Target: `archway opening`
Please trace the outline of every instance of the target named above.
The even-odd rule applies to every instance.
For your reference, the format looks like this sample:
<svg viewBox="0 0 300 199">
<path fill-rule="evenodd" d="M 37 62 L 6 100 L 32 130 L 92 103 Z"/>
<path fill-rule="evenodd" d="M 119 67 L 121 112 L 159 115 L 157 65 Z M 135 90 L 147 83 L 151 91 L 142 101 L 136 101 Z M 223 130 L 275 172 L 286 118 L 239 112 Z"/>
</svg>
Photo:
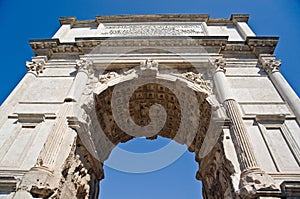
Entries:
<svg viewBox="0 0 300 199">
<path fill-rule="evenodd" d="M 154 144 L 166 139 L 173 144 L 171 147 L 161 147 L 166 149 L 166 151 L 175 150 L 174 145 L 177 141 L 177 148 L 184 147 L 184 152 L 174 159 L 177 161 L 166 161 L 162 158 L 159 160 L 141 162 L 138 167 L 134 161 L 128 160 L 136 170 L 134 171 L 126 165 L 126 169 L 120 169 L 120 165 L 118 161 L 111 168 L 115 169 L 111 175 L 116 175 L 117 184 L 121 185 L 123 188 L 117 188 L 116 185 L 109 185 L 114 190 L 106 191 L 110 194 L 117 192 L 121 193 L 121 198 L 133 198 L 134 195 L 123 197 L 122 192 L 125 185 L 131 186 L 143 185 L 137 180 L 143 178 L 153 178 L 151 174 L 158 177 L 150 185 L 147 179 L 140 182 L 148 182 L 148 185 L 140 187 L 146 191 L 140 194 L 136 193 L 136 188 L 127 193 L 136 194 L 140 197 L 144 198 L 151 192 L 159 194 L 148 198 L 160 198 L 161 193 L 174 193 L 174 190 L 179 191 L 179 193 L 172 196 L 166 196 L 162 198 L 201 198 L 201 189 L 200 182 L 196 182 L 196 171 L 198 180 L 199 177 L 200 150 L 210 123 L 212 107 L 208 98 L 210 92 L 193 82 L 183 75 L 175 75 L 171 76 L 158 73 L 157 69 L 152 65 L 147 68 L 136 72 L 125 73 L 125 76 L 112 73 L 103 76 L 102 83 L 105 83 L 109 86 L 100 87 L 94 94 L 95 115 L 91 117 L 96 117 L 98 121 L 95 125 L 96 129 L 91 135 L 95 135 L 94 140 L 96 149 L 101 162 L 108 161 L 109 156 L 114 156 L 112 151 L 120 149 L 122 144 L 127 142 L 126 146 L 133 142 L 136 143 L 140 141 L 141 137 L 149 139 L 159 139 L 152 142 Z M 178 164 L 180 165 L 180 160 L 187 158 L 189 155 L 189 160 L 183 160 L 181 165 L 189 166 L 189 161 L 196 168 L 183 169 L 179 169 L 167 177 L 161 176 L 160 172 L 171 169 Z M 180 192 L 180 188 L 190 184 L 186 182 L 193 182 L 197 184 L 195 193 L 199 196 L 190 196 L 191 192 L 191 186 L 188 186 L 188 190 Z M 105 177 L 101 183 L 100 192 L 100 198 L 115 198 L 112 196 L 105 196 L 105 179 L 109 179 L 108 174 L 104 173 Z M 131 174 L 134 180 L 128 180 L 117 179 L 127 174 L 119 172 L 123 170 L 141 174 Z M 154 162 L 159 162 L 160 166 L 144 170 L 139 168 Z M 155 189 L 154 185 L 155 181 L 164 183 Z M 184 182 L 183 179 L 188 176 L 192 178 Z M 187 176 L 184 171 L 192 172 Z M 111 171 L 107 166 L 104 170 Z M 136 149 L 146 150 L 142 147 Z M 158 188 L 164 188 L 158 192 Z M 179 174 L 185 175 L 180 178 Z M 182 197 L 177 197 L 182 193 Z M 175 184 L 169 186 L 166 184 Z M 173 190 L 168 192 L 167 189 Z M 132 158 L 123 153 L 127 157 Z M 168 154 L 164 157 L 168 158 Z M 199 81 L 202 81 L 201 76 Z"/>
<path fill-rule="evenodd" d="M 144 173 L 131 173 L 120 171 L 116 168 L 112 168 L 104 163 L 104 172 L 105 178 L 100 181 L 100 190 L 99 199 L 113 199 L 124 198 L 137 199 L 141 198 L 150 199 L 154 198 L 158 199 L 177 198 L 197 199 L 202 198 L 201 181 L 197 180 L 195 176 L 199 166 L 195 159 L 194 153 L 188 151 L 186 146 L 176 143 L 175 147 L 179 150 L 186 150 L 178 159 L 166 166 L 155 171 Z M 158 136 L 158 138 L 154 140 L 149 140 L 145 138 L 135 138 L 125 143 L 120 143 L 115 147 L 132 153 L 145 154 L 160 150 L 170 144 L 171 139 L 165 138 Z M 117 161 L 120 159 L 117 150 L 114 149 L 111 153 L 108 160 L 105 162 Z M 120 167 L 126 167 L 130 166 L 134 167 L 135 162 L 128 162 L 120 161 Z M 163 158 L 167 158 L 168 154 L 164 154 Z"/>
</svg>

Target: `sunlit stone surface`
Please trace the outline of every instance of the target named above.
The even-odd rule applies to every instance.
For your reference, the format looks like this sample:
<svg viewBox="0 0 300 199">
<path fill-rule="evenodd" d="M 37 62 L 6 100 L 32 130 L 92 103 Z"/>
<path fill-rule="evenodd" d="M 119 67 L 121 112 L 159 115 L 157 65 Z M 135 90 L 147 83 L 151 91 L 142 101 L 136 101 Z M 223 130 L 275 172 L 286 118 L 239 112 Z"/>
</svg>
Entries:
<svg viewBox="0 0 300 199">
<path fill-rule="evenodd" d="M 100 16 L 93 20 L 80 21 L 73 17 L 60 19 L 61 26 L 51 39 L 31 40 L 30 44 L 36 56 L 23 64 L 28 68 L 28 72 L 0 108 L 0 198 L 97 198 L 100 192 L 99 181 L 104 178 L 103 163 L 118 143 L 128 141 L 135 137 L 144 137 L 155 140 L 159 135 L 185 145 L 188 150 L 194 153 L 196 162 L 199 167 L 196 176 L 203 184 L 203 198 L 208 199 L 233 198 L 300 198 L 300 132 L 299 128 L 300 116 L 300 100 L 279 71 L 281 63 L 273 54 L 279 38 L 256 36 L 247 24 L 248 16 L 235 14 L 228 19 L 213 19 L 206 15 L 147 15 L 125 16 Z M 138 173 L 154 171 L 167 166 L 178 159 L 184 151 L 172 150 L 171 145 L 147 156 L 135 156 L 125 151 L 124 156 L 133 159 L 139 157 L 156 164 L 143 164 L 136 168 L 123 168 L 116 164 L 111 166 L 118 169 Z M 168 157 L 158 161 L 154 161 L 156 157 Z M 163 156 L 166 152 L 171 155 Z"/>
</svg>

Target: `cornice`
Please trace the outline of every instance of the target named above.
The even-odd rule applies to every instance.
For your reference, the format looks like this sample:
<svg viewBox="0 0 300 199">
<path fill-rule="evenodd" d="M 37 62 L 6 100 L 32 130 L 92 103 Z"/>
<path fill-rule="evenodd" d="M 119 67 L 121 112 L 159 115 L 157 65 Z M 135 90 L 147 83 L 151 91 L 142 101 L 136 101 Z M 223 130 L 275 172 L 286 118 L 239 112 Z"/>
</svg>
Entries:
<svg viewBox="0 0 300 199">
<path fill-rule="evenodd" d="M 60 17 L 59 19 L 60 25 L 70 24 L 72 27 L 76 21 L 76 17 Z"/>
<path fill-rule="evenodd" d="M 118 47 L 133 48 L 155 48 L 159 47 L 166 48 L 171 47 L 169 48 L 198 47 L 204 47 L 205 50 L 210 53 L 217 53 L 230 51 L 253 52 L 257 56 L 260 54 L 271 54 L 273 53 L 278 42 L 278 37 L 249 37 L 244 41 L 228 41 L 228 36 L 198 36 L 194 37 L 176 36 L 167 36 L 163 37 L 106 37 L 76 38 L 75 42 L 65 43 L 60 43 L 59 39 L 51 39 L 31 40 L 30 43 L 35 55 L 41 55 L 50 56 L 56 53 L 72 53 L 78 56 L 91 51 L 94 48 L 98 46 L 102 49 L 106 47 L 112 47 L 117 50 Z"/>
<path fill-rule="evenodd" d="M 276 46 L 278 42 L 279 38 L 278 36 L 271 36 L 273 37 L 267 36 L 251 36 L 246 38 L 246 42 L 250 45 L 257 46 Z"/>
<path fill-rule="evenodd" d="M 248 22 L 249 16 L 248 14 L 233 14 L 228 18 L 212 18 L 207 14 L 156 14 L 152 15 L 124 15 L 102 16 L 96 16 L 96 18 L 91 20 L 77 20 L 76 17 L 63 17 L 59 18 L 60 24 L 63 25 L 68 24 L 72 27 L 93 27 L 97 26 L 101 23 L 119 23 L 150 22 L 205 22 L 209 25 L 232 25 L 237 22 Z"/>
<path fill-rule="evenodd" d="M 248 23 L 249 18 L 249 14 L 232 14 L 230 18 L 230 20 L 234 22 L 234 23 L 237 22 L 244 22 Z"/>
<path fill-rule="evenodd" d="M 194 21 L 201 22 L 205 22 L 209 19 L 209 15 L 207 14 L 158 14 L 154 15 L 125 15 L 105 16 L 97 16 L 95 20 L 99 23 L 113 23 L 118 22 L 116 23 L 127 22 L 189 22 Z"/>
<path fill-rule="evenodd" d="M 34 40 L 30 40 L 30 45 L 32 49 L 46 48 L 57 47 L 60 43 L 59 39 L 32 39 Z"/>
<path fill-rule="evenodd" d="M 206 21 L 207 25 L 220 25 L 218 26 L 225 25 L 233 25 L 237 23 L 238 22 L 246 22 L 247 24 L 249 17 L 249 15 L 247 14 L 232 14 L 230 18 L 229 19 L 225 18 L 210 18 Z"/>
<path fill-rule="evenodd" d="M 279 38 L 280 37 L 274 36 L 275 37 L 263 36 L 257 36 L 253 37 L 248 37 L 246 38 L 246 42 L 247 44 L 250 48 L 254 52 L 256 56 L 259 56 L 259 54 L 272 54 L 274 51 L 277 45 Z"/>
<path fill-rule="evenodd" d="M 111 38 L 107 37 L 97 38 L 76 38 L 76 41 L 71 43 L 60 43 L 58 39 L 51 39 L 31 40 L 30 45 L 35 54 L 36 55 L 40 55 L 51 56 L 56 53 L 76 53 L 80 56 L 86 52 L 90 52 L 93 48 L 98 47 L 104 48 L 107 47 L 115 47 L 113 48 L 123 47 L 127 48 L 129 47 L 136 48 L 140 48 L 175 47 L 196 47 L 201 46 L 205 47 L 209 51 L 215 51 L 219 52 L 226 44 L 228 40 L 228 36 L 214 36 L 206 37 L 208 36 L 198 37 L 188 37 L 177 37 L 117 37 Z"/>
</svg>

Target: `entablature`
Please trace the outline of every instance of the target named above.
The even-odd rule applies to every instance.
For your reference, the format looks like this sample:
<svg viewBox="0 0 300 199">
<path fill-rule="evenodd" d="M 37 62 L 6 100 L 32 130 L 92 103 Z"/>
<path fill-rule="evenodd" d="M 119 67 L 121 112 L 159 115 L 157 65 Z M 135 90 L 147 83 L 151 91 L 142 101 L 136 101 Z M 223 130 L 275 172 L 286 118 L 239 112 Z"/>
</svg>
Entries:
<svg viewBox="0 0 300 199">
<path fill-rule="evenodd" d="M 97 37 L 93 38 L 76 38 L 74 42 L 63 43 L 58 40 L 60 39 L 49 39 L 31 40 L 30 44 L 36 56 L 40 56 L 41 55 L 51 57 L 70 57 L 77 58 L 81 55 L 85 54 L 102 53 L 122 53 L 146 52 L 151 53 L 152 51 L 157 53 L 160 48 L 160 53 L 172 52 L 178 53 L 182 52 L 197 53 L 221 53 L 225 55 L 237 51 L 241 52 L 239 56 L 243 56 L 246 54 L 251 54 L 256 57 L 260 54 L 271 54 L 273 53 L 278 42 L 279 37 L 249 37 L 244 41 L 229 41 L 227 36 L 203 36 L 185 37 L 175 36 L 173 37 L 109 37 L 101 38 Z"/>
</svg>

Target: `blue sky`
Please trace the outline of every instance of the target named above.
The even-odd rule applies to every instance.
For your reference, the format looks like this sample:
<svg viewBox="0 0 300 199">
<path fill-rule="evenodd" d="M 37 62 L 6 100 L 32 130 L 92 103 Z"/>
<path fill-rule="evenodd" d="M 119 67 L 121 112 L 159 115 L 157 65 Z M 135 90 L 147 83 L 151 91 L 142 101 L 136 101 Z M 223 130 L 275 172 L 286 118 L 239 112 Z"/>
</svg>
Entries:
<svg viewBox="0 0 300 199">
<path fill-rule="evenodd" d="M 44 38 L 50 38 L 59 27 L 58 17 L 65 16 L 75 16 L 79 19 L 93 19 L 98 15 L 133 14 L 178 13 L 192 13 L 209 14 L 213 18 L 217 17 L 228 18 L 233 13 L 250 13 L 249 24 L 257 35 L 264 36 L 280 36 L 280 40 L 275 52 L 278 58 L 282 60 L 281 71 L 299 96 L 300 90 L 300 71 L 299 60 L 300 28 L 300 0 L 294 0 L 212 0 L 208 1 L 198 0 L 175 0 L 171 1 L 161 0 L 144 1 L 140 0 L 60 0 L 43 1 L 31 0 L 0 0 L 0 33 L 1 51 L 0 56 L 1 60 L 0 87 L 0 105 L 9 94 L 26 72 L 25 61 L 30 59 L 33 54 L 29 45 L 29 39 Z M 178 161 L 166 168 L 159 171 L 146 174 L 126 174 L 107 168 L 105 173 L 106 177 L 101 183 L 101 199 L 140 198 L 161 198 L 165 199 L 200 198 L 200 183 L 194 180 L 197 166 L 191 153 L 185 153 Z M 146 150 L 153 150 L 158 146 L 166 144 L 169 140 L 161 139 L 154 141 L 145 141 L 137 139 L 122 145 L 123 149 L 139 152 Z"/>
</svg>

